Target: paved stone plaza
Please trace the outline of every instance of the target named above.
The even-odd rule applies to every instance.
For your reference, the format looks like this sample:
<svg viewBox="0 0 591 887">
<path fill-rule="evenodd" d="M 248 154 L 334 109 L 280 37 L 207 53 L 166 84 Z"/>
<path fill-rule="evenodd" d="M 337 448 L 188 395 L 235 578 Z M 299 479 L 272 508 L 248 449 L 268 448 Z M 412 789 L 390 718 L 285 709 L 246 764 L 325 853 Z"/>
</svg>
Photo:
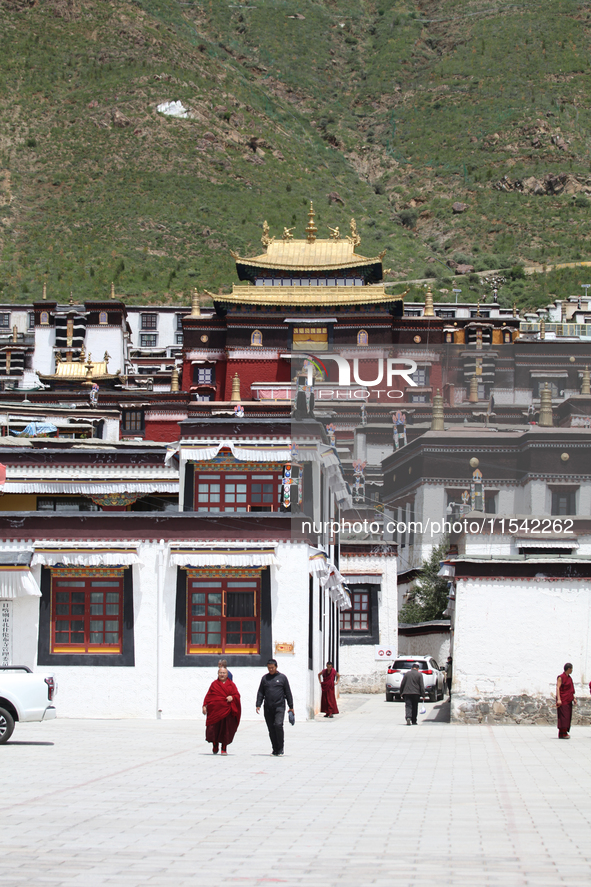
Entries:
<svg viewBox="0 0 591 887">
<path fill-rule="evenodd" d="M 438 714 L 430 704 L 418 727 L 406 727 L 401 704 L 387 704 L 381 696 L 342 696 L 340 717 L 286 725 L 286 757 L 271 758 L 264 720 L 243 722 L 227 758 L 214 757 L 203 740 L 203 721 L 57 721 L 17 726 L 11 743 L 0 748 L 2 791 L 0 883 L 5 887 L 29 884 L 56 887 L 224 885 L 251 887 L 272 883 L 307 887 L 437 885 L 588 885 L 591 880 L 591 727 L 573 727 L 571 742 L 558 742 L 554 727 L 452 725 L 432 719 Z"/>
</svg>

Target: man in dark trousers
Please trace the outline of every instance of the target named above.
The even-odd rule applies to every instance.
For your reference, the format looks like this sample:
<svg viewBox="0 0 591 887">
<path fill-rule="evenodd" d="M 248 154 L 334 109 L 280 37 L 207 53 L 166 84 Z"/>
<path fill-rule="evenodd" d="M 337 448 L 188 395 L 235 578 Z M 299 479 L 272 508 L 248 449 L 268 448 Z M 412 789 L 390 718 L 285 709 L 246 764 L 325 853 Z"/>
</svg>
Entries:
<svg viewBox="0 0 591 887">
<path fill-rule="evenodd" d="M 284 752 L 284 730 L 285 704 L 287 700 L 288 710 L 293 713 L 293 698 L 287 677 L 278 672 L 277 661 L 271 658 L 267 664 L 268 674 L 263 676 L 258 690 L 256 702 L 256 713 L 260 713 L 260 708 L 264 701 L 264 715 L 272 745 L 272 756 L 282 756 Z"/>
<path fill-rule="evenodd" d="M 425 694 L 424 680 L 418 662 L 414 662 L 410 671 L 405 674 L 402 680 L 400 688 L 400 692 L 405 701 L 405 712 L 407 725 L 417 725 L 418 706 L 420 698 L 424 698 Z"/>
</svg>

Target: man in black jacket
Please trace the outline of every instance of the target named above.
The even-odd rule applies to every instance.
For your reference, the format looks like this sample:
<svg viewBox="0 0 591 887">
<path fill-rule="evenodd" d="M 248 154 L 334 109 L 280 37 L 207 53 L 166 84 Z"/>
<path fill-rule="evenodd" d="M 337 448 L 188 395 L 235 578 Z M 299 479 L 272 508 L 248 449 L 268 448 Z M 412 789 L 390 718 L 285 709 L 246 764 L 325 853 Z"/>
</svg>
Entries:
<svg viewBox="0 0 591 887">
<path fill-rule="evenodd" d="M 272 745 L 272 756 L 280 756 L 284 755 L 284 730 L 285 704 L 287 700 L 289 711 L 293 713 L 293 699 L 288 680 L 285 675 L 278 672 L 277 660 L 271 659 L 267 662 L 268 674 L 263 676 L 257 693 L 256 708 L 257 715 L 264 701 L 264 715 Z"/>
<path fill-rule="evenodd" d="M 405 674 L 400 685 L 400 693 L 403 697 L 405 701 L 405 712 L 407 725 L 417 725 L 417 719 L 419 700 L 425 697 L 425 691 L 423 675 L 420 671 L 420 662 L 414 662 L 410 671 Z"/>
</svg>

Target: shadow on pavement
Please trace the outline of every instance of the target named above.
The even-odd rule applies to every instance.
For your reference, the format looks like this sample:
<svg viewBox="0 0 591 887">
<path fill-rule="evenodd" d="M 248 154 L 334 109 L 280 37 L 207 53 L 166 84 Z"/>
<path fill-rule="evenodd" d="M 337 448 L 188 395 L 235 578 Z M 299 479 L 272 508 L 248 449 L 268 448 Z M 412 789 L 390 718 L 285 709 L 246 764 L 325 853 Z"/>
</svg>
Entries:
<svg viewBox="0 0 591 887">
<path fill-rule="evenodd" d="M 446 701 L 433 706 L 432 713 L 435 716 L 427 718 L 423 718 L 422 723 L 450 723 L 450 701 Z"/>
</svg>

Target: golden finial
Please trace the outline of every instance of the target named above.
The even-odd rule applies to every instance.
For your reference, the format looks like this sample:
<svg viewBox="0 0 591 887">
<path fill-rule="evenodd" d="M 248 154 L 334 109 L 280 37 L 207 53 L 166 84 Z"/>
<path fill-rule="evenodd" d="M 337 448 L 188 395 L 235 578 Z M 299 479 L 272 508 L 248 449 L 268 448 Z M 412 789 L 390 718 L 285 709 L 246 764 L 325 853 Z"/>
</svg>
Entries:
<svg viewBox="0 0 591 887">
<path fill-rule="evenodd" d="M 231 402 L 241 403 L 240 382 L 240 378 L 236 372 L 232 380 L 232 385 Z"/>
<path fill-rule="evenodd" d="M 73 306 L 74 302 L 73 297 L 73 293 L 71 290 L 70 295 L 70 300 L 69 302 L 70 306 Z"/>
<path fill-rule="evenodd" d="M 171 392 L 179 392 L 179 372 L 176 366 L 174 366 L 172 371 L 171 378 Z"/>
<path fill-rule="evenodd" d="M 351 234 L 348 238 L 352 243 L 354 247 L 361 243 L 361 239 L 358 233 L 357 226 L 355 219 L 351 218 L 350 222 L 350 226 Z"/>
<path fill-rule="evenodd" d="M 477 311 L 476 316 L 479 317 L 481 316 L 480 309 L 480 300 L 478 300 L 477 305 Z"/>
<path fill-rule="evenodd" d="M 261 243 L 262 241 L 263 246 L 267 247 L 271 243 L 273 242 L 274 238 L 269 237 L 269 226 L 266 220 L 263 223 L 263 234 L 261 238 Z"/>
<path fill-rule="evenodd" d="M 310 209 L 308 212 L 308 223 L 305 229 L 308 243 L 314 243 L 316 239 L 317 230 L 318 230 L 314 223 L 315 213 L 313 207 L 313 203 L 311 200 L 310 205 Z"/>
<path fill-rule="evenodd" d="M 583 371 L 581 393 L 582 395 L 591 396 L 591 376 L 588 365 L 587 367 L 586 365 Z"/>
<path fill-rule="evenodd" d="M 539 334 L 540 340 L 544 340 L 545 338 L 545 320 L 542 318 L 540 321 L 539 330 Z"/>
<path fill-rule="evenodd" d="M 341 236 L 340 234 L 339 227 L 332 228 L 331 226 L 328 226 L 330 232 L 330 239 L 339 241 Z"/>
<path fill-rule="evenodd" d="M 12 332 L 12 339 L 13 343 L 17 343 L 18 334 L 18 330 L 17 325 L 13 325 Z"/>
<path fill-rule="evenodd" d="M 433 396 L 432 409 L 432 414 L 431 431 L 444 431 L 444 419 L 443 398 L 438 388 L 437 393 Z"/>
<path fill-rule="evenodd" d="M 191 317 L 201 317 L 200 304 L 200 298 L 197 289 L 193 289 L 192 294 L 192 300 Z"/>
<path fill-rule="evenodd" d="M 425 306 L 423 316 L 428 316 L 430 317 L 435 316 L 434 308 L 433 297 L 430 287 L 427 290 L 425 301 Z"/>
<path fill-rule="evenodd" d="M 540 408 L 538 420 L 538 425 L 544 427 L 549 427 L 553 426 L 552 399 L 552 394 L 551 390 L 546 382 L 544 387 L 540 393 Z"/>
<path fill-rule="evenodd" d="M 515 318 L 518 316 L 516 302 L 514 302 L 513 305 L 513 317 Z"/>
<path fill-rule="evenodd" d="M 284 227 L 283 230 L 282 240 L 287 241 L 293 239 L 293 235 L 291 232 L 296 229 L 294 227 L 290 228 Z"/>
<path fill-rule="evenodd" d="M 47 285 L 45 281 L 43 284 L 43 290 L 42 299 L 45 300 L 47 299 Z"/>
<path fill-rule="evenodd" d="M 116 296 L 115 295 L 115 291 L 114 282 L 112 282 L 111 285 L 111 289 L 110 298 L 113 300 L 115 300 Z"/>
</svg>

